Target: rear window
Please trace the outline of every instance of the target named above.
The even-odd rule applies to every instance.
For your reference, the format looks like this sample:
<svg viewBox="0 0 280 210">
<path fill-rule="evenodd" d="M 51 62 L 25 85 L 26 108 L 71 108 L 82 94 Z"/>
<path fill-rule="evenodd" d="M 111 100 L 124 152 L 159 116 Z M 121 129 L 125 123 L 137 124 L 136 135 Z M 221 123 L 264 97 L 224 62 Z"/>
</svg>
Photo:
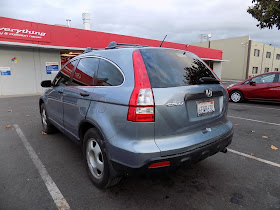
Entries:
<svg viewBox="0 0 280 210">
<path fill-rule="evenodd" d="M 140 49 L 147 70 L 152 88 L 161 88 L 182 86 L 202 84 L 199 79 L 203 77 L 207 77 L 216 78 L 211 71 L 198 57 L 191 53 L 183 51 L 168 49 Z"/>
</svg>

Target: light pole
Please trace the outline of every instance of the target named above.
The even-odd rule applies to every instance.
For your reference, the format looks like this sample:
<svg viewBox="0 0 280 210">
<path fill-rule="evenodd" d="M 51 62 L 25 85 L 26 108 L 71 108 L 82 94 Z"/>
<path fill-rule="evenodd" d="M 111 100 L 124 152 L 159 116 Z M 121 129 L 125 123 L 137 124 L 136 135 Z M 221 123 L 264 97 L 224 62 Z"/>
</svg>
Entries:
<svg viewBox="0 0 280 210">
<path fill-rule="evenodd" d="M 200 42 L 202 42 L 203 38 L 205 40 L 206 39 L 208 43 L 208 48 L 212 47 L 211 46 L 210 43 L 210 39 L 212 36 L 212 34 L 200 34 Z"/>
<path fill-rule="evenodd" d="M 207 36 L 209 44 L 208 43 L 208 48 L 211 48 L 210 39 L 212 36 L 212 34 L 208 34 Z"/>
</svg>

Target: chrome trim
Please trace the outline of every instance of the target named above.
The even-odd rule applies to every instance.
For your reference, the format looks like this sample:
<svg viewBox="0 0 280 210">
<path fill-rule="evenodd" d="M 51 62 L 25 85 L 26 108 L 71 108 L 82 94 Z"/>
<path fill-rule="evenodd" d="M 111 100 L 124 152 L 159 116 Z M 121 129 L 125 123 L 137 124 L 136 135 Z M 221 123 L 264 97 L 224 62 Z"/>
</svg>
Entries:
<svg viewBox="0 0 280 210">
<path fill-rule="evenodd" d="M 166 106 L 170 107 L 177 106 L 181 106 L 185 103 L 183 101 L 181 102 L 177 102 L 167 103 Z"/>
</svg>

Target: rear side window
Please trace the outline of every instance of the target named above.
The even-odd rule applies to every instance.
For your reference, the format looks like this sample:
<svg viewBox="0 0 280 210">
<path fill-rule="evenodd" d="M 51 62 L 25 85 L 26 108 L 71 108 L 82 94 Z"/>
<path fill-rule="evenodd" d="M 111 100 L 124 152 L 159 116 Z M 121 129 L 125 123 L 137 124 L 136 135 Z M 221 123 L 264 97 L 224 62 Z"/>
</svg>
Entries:
<svg viewBox="0 0 280 210">
<path fill-rule="evenodd" d="M 190 53 L 182 51 L 169 49 L 140 49 L 147 70 L 152 88 L 161 88 L 182 86 L 202 84 L 199 79 L 203 77 L 208 77 L 215 78 L 212 72 L 198 57 Z"/>
<path fill-rule="evenodd" d="M 93 79 L 96 75 L 98 67 L 99 61 L 99 59 L 95 58 L 82 58 L 79 63 L 75 71 L 72 82 L 72 85 L 83 86 L 93 86 L 94 84 L 94 79 Z"/>
<path fill-rule="evenodd" d="M 122 84 L 123 82 L 123 76 L 119 69 L 114 65 L 108 61 L 101 59 L 100 60 L 97 76 L 97 82 L 96 86 L 117 86 Z"/>
</svg>

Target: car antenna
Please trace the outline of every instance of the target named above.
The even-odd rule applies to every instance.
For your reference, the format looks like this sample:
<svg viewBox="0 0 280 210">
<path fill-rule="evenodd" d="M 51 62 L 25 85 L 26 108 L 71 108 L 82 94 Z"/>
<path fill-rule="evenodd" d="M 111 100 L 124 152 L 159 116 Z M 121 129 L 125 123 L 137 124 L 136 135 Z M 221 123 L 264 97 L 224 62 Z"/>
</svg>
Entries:
<svg viewBox="0 0 280 210">
<path fill-rule="evenodd" d="M 159 47 L 161 47 L 164 41 L 167 36 L 166 34 L 165 36 Z"/>
</svg>

